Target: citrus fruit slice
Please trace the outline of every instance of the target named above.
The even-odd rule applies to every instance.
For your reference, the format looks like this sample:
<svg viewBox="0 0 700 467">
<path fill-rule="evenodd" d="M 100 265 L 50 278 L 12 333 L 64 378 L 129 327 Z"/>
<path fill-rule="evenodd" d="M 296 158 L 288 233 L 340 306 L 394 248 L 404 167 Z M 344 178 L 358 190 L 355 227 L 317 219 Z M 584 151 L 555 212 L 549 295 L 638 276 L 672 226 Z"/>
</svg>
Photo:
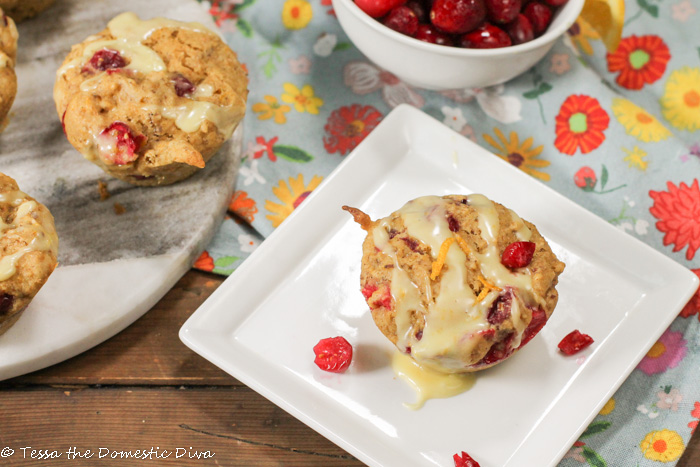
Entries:
<svg viewBox="0 0 700 467">
<path fill-rule="evenodd" d="M 625 11 L 625 4 L 624 0 L 586 0 L 583 7 L 580 17 L 590 25 L 600 36 L 608 51 L 612 51 L 616 50 L 620 42 L 624 23 Z"/>
</svg>

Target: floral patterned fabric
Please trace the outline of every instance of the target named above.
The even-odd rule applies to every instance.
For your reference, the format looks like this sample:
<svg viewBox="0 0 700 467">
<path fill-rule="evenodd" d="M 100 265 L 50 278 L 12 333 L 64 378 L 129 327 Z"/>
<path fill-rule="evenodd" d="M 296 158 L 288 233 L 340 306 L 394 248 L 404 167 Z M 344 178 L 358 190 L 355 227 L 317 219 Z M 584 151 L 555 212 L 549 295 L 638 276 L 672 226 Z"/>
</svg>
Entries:
<svg viewBox="0 0 700 467">
<path fill-rule="evenodd" d="M 250 73 L 249 107 L 245 123 L 244 155 L 229 214 L 216 237 L 193 266 L 220 274 L 230 274 L 380 122 L 393 107 L 405 102 L 427 113 L 631 235 L 687 267 L 700 276 L 700 32 L 700 4 L 695 0 L 627 1 L 627 16 L 621 44 L 614 53 L 607 53 L 594 30 L 580 20 L 538 65 L 507 84 L 485 89 L 464 89 L 440 92 L 413 89 L 366 59 L 349 41 L 336 20 L 330 0 L 201 0 Z M 700 295 L 695 295 L 563 459 L 561 466 L 675 465 L 700 421 Z"/>
</svg>

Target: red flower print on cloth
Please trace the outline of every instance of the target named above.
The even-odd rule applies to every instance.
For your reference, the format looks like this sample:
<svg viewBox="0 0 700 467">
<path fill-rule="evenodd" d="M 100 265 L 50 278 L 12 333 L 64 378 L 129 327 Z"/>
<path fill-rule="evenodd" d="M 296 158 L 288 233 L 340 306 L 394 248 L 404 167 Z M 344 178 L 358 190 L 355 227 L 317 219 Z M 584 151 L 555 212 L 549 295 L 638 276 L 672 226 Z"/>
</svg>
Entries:
<svg viewBox="0 0 700 467">
<path fill-rule="evenodd" d="M 661 373 L 671 368 L 675 368 L 683 359 L 687 352 L 686 342 L 681 332 L 677 332 L 666 330 L 664 333 L 648 352 L 639 364 L 637 368 L 649 375 Z"/>
<path fill-rule="evenodd" d="M 322 6 L 331 7 L 327 10 L 327 14 L 329 15 L 336 16 L 336 14 L 333 7 L 332 6 L 332 0 L 321 0 L 321 4 Z"/>
<path fill-rule="evenodd" d="M 664 247 L 674 243 L 673 253 L 688 247 L 685 255 L 687 260 L 692 260 L 700 245 L 700 189 L 698 185 L 698 179 L 695 179 L 690 187 L 682 182 L 677 186 L 671 182 L 667 182 L 668 191 L 649 191 L 649 196 L 654 200 L 654 204 L 650 209 L 650 213 L 659 220 L 655 225 L 658 230 L 665 233 L 663 241 Z"/>
<path fill-rule="evenodd" d="M 699 321 L 700 319 L 700 287 L 694 295 L 681 311 L 680 316 L 684 318 L 687 318 L 693 315 L 697 315 Z M 697 275 L 700 279 L 700 269 L 692 269 L 691 271 Z"/>
<path fill-rule="evenodd" d="M 274 137 L 266 142 L 263 136 L 257 136 L 256 139 L 256 144 L 263 149 L 254 152 L 253 157 L 255 159 L 261 158 L 266 153 L 271 161 L 275 162 L 277 159 L 273 149 L 274 145 L 278 140 L 278 137 Z"/>
<path fill-rule="evenodd" d="M 695 418 L 700 419 L 700 402 L 696 401 L 694 404 L 694 408 L 691 412 L 690 415 Z M 700 422 L 700 420 L 695 420 L 688 423 L 688 427 L 691 428 L 691 437 L 695 432 Z"/>
<path fill-rule="evenodd" d="M 248 197 L 247 191 L 237 190 L 232 196 L 228 208 L 232 212 L 249 223 L 253 223 L 255 215 L 258 211 L 255 200 Z"/>
<path fill-rule="evenodd" d="M 637 36 L 633 35 L 623 39 L 616 51 L 607 55 L 608 70 L 613 73 L 620 72 L 615 81 L 622 87 L 632 90 L 639 90 L 646 84 L 654 83 L 662 77 L 666 69 L 667 64 L 671 57 L 668 47 L 659 36 L 652 35 Z"/>
<path fill-rule="evenodd" d="M 238 18 L 238 17 L 233 11 L 236 5 L 232 4 L 228 4 L 222 0 L 213 0 L 209 12 L 215 22 L 217 26 L 221 27 L 225 20 L 234 20 Z"/>
<path fill-rule="evenodd" d="M 214 261 L 207 251 L 203 251 L 199 258 L 194 262 L 193 267 L 200 270 L 204 271 L 209 272 L 213 271 L 214 267 Z"/>
<path fill-rule="evenodd" d="M 586 191 L 592 191 L 595 187 L 597 183 L 597 177 L 595 171 L 591 168 L 587 166 L 583 166 L 577 171 L 574 176 L 574 182 L 576 186 Z"/>
<path fill-rule="evenodd" d="M 598 100 L 592 97 L 584 95 L 571 95 L 564 101 L 556 118 L 556 138 L 554 144 L 564 154 L 573 155 L 579 148 L 583 154 L 590 152 L 600 146 L 605 139 L 604 131 L 608 128 L 610 119 L 607 113 L 599 104 Z"/>
<path fill-rule="evenodd" d="M 364 106 L 357 104 L 350 106 L 344 106 L 332 112 L 324 128 L 326 133 L 323 139 L 325 149 L 330 153 L 338 152 L 342 155 L 345 155 L 357 146 L 378 124 L 382 120 L 382 115 L 377 109 L 370 105 Z"/>
</svg>

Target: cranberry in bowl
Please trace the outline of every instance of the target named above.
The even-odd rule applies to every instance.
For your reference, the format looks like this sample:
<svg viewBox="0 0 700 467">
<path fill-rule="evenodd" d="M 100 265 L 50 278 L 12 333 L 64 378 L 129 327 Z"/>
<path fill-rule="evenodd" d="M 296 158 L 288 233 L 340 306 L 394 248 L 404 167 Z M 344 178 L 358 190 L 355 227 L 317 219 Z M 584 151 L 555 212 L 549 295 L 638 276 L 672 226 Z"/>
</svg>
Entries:
<svg viewBox="0 0 700 467">
<path fill-rule="evenodd" d="M 347 0 L 332 0 L 334 9 L 344 31 L 359 50 L 378 66 L 392 73 L 408 84 L 426 89 L 439 90 L 489 86 L 502 83 L 528 70 L 544 56 L 575 21 L 582 9 L 585 0 L 569 0 L 554 10 L 546 29 L 542 30 L 543 18 L 523 8 L 528 2 L 521 0 L 521 8 L 517 11 L 499 10 L 494 14 L 491 5 L 509 2 L 484 0 L 461 2 L 458 7 L 470 10 L 464 18 L 442 17 L 436 7 L 437 1 L 393 0 L 394 6 L 385 12 L 378 10 L 373 18 L 359 6 L 366 7 L 362 1 L 377 4 L 391 3 L 386 0 Z M 454 6 L 448 1 L 445 6 L 445 11 L 451 11 Z M 415 8 L 432 4 L 432 8 Z M 479 48 L 484 44 L 495 48 Z M 526 28 L 529 23 L 531 32 Z"/>
</svg>

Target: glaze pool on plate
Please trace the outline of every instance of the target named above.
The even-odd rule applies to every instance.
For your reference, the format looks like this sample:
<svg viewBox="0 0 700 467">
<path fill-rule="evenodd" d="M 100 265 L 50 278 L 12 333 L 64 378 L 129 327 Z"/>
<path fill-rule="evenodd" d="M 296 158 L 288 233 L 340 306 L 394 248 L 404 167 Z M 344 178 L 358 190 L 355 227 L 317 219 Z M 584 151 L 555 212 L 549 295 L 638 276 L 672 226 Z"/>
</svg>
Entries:
<svg viewBox="0 0 700 467">
<path fill-rule="evenodd" d="M 465 450 L 486 467 L 554 466 L 673 319 L 698 285 L 696 276 L 668 258 L 612 226 L 414 108 L 403 106 L 396 108 L 326 180 L 186 322 L 179 335 L 187 345 L 371 466 L 452 466 L 452 454 Z M 568 268 L 560 277 L 560 302 L 546 328 L 517 355 L 492 369 L 479 373 L 472 389 L 454 398 L 429 400 L 418 412 L 406 409 L 402 403 L 414 399 L 413 391 L 394 375 L 389 361 L 394 348 L 375 327 L 359 289 L 361 246 L 364 234 L 341 208 L 343 204 L 356 206 L 374 218 L 386 215 L 417 196 L 480 192 L 507 206 L 535 224 Z M 312 347 L 322 337 L 344 335 L 355 347 L 356 360 L 345 374 L 325 374 L 314 365 Z M 596 343 L 575 358 L 564 357 L 557 350 L 558 341 L 576 327 L 594 337 Z"/>
</svg>

